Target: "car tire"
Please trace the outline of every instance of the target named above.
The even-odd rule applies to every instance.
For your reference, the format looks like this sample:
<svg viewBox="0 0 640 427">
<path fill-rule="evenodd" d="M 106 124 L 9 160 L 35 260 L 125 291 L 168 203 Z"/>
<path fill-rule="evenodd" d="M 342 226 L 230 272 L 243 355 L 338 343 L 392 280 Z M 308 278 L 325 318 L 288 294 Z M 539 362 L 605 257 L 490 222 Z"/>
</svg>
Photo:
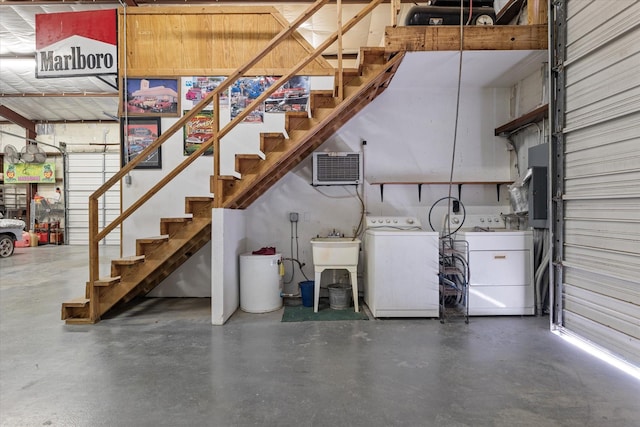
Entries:
<svg viewBox="0 0 640 427">
<path fill-rule="evenodd" d="M 8 257 L 12 255 L 14 251 L 14 242 L 12 238 L 6 235 L 2 235 L 1 237 L 0 235 L 0 258 L 4 258 Z"/>
</svg>

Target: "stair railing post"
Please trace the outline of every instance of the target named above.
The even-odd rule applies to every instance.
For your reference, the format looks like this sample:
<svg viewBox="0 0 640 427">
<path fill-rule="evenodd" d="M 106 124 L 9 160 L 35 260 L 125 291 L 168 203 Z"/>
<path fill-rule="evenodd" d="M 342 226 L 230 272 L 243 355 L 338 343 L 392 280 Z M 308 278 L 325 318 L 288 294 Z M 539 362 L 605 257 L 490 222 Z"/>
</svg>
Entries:
<svg viewBox="0 0 640 427">
<path fill-rule="evenodd" d="M 220 108 L 220 92 L 214 98 L 213 104 L 214 106 L 214 121 L 213 125 L 214 129 L 213 138 L 213 172 L 214 170 L 213 179 L 214 201 L 214 207 L 221 207 L 222 199 L 222 192 L 220 176 L 220 141 L 219 137 L 220 125 L 220 118 L 219 114 Z"/>
<path fill-rule="evenodd" d="M 99 320 L 99 302 L 96 290 L 95 283 L 99 278 L 99 255 L 98 220 L 98 199 L 92 195 L 89 199 L 89 256 L 90 260 L 89 267 L 89 286 L 87 298 L 90 300 L 89 309 L 90 310 L 89 317 L 91 322 L 95 322 Z"/>
<path fill-rule="evenodd" d="M 342 102 L 344 95 L 344 88 L 343 65 L 343 58 L 342 54 L 343 48 L 343 42 L 342 19 L 342 0 L 337 0 L 337 17 L 338 39 L 338 50 L 337 54 L 338 64 L 338 90 L 337 94 L 338 102 Z"/>
</svg>

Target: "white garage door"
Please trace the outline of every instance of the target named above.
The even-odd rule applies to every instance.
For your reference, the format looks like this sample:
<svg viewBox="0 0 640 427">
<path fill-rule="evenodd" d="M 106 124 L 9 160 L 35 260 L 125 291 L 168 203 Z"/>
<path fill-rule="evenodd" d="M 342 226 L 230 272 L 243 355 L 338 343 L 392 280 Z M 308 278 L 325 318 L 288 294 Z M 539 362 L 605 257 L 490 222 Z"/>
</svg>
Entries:
<svg viewBox="0 0 640 427">
<path fill-rule="evenodd" d="M 553 91 L 557 99 L 552 110 L 555 116 L 552 155 L 554 174 L 552 179 L 554 244 L 554 297 L 553 323 L 558 327 L 578 335 L 640 366 L 640 2 L 632 0 L 564 0 L 556 3 L 552 41 L 554 46 Z"/>
<path fill-rule="evenodd" d="M 89 241 L 89 196 L 120 169 L 120 160 L 119 153 L 69 153 L 68 178 L 68 204 L 69 210 L 68 239 L 70 245 L 87 245 Z M 120 193 L 119 186 L 115 184 L 99 201 L 99 228 L 101 229 L 120 214 Z M 120 245 L 120 228 L 118 227 L 111 232 L 101 243 Z"/>
</svg>

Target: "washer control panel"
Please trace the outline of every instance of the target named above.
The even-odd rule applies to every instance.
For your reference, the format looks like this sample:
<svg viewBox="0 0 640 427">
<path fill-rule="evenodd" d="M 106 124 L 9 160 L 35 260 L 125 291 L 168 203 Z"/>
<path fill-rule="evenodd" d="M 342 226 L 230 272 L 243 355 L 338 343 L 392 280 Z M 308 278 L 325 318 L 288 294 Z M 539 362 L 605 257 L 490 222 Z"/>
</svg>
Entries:
<svg viewBox="0 0 640 427">
<path fill-rule="evenodd" d="M 388 229 L 409 230 L 422 230 L 422 226 L 420 220 L 416 217 L 385 216 L 366 216 L 366 228 Z"/>
<path fill-rule="evenodd" d="M 500 214 L 470 214 L 465 216 L 461 215 L 452 215 L 449 220 L 450 227 L 453 229 L 457 229 L 464 220 L 461 230 L 468 230 L 476 227 L 488 229 L 502 229 L 506 227 L 504 219 Z"/>
</svg>

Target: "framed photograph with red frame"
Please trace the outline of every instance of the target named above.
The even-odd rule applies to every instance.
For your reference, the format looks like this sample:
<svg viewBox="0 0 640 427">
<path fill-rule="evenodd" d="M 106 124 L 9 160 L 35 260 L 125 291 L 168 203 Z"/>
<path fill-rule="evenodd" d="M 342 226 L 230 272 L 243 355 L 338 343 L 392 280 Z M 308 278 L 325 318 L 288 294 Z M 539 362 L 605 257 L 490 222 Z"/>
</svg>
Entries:
<svg viewBox="0 0 640 427">
<path fill-rule="evenodd" d="M 121 124 L 121 139 L 122 143 L 121 152 L 122 166 L 124 166 L 137 156 L 160 136 L 160 117 L 131 117 L 126 120 L 122 117 Z M 162 169 L 161 156 L 161 147 L 159 147 L 134 168 L 139 169 Z"/>
</svg>

